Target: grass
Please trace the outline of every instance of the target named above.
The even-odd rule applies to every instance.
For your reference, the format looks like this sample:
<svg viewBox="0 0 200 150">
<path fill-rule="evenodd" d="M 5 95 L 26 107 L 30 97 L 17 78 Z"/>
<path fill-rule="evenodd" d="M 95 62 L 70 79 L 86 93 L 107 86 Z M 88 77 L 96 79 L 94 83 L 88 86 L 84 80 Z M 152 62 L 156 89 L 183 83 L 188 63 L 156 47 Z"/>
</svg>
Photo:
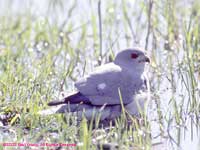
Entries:
<svg viewBox="0 0 200 150">
<path fill-rule="evenodd" d="M 187 137 L 187 132 L 191 133 L 190 139 L 195 139 L 195 129 L 199 130 L 199 112 L 200 108 L 199 97 L 200 93 L 198 87 L 200 83 L 200 48 L 199 44 L 200 34 L 200 25 L 199 21 L 200 13 L 200 3 L 196 0 L 193 2 L 184 2 L 180 0 L 146 1 L 141 1 L 137 0 L 133 1 L 123 0 L 117 2 L 113 1 L 88 1 L 84 3 L 78 1 L 70 1 L 68 5 L 63 0 L 55 1 L 47 1 L 44 7 L 45 15 L 40 16 L 26 8 L 22 13 L 4 11 L 4 15 L 0 15 L 0 112 L 1 133 L 0 142 L 31 143 L 37 143 L 41 142 L 52 143 L 77 143 L 76 149 L 93 149 L 107 147 L 114 147 L 117 149 L 130 149 L 134 147 L 137 149 L 150 149 L 158 145 L 155 141 L 159 138 L 169 140 L 174 148 L 179 147 L 183 148 L 182 144 L 184 143 L 183 136 Z M 74 91 L 73 82 L 84 75 L 88 72 L 92 71 L 95 66 L 113 59 L 114 54 L 121 49 L 133 46 L 138 45 L 147 49 L 150 54 L 152 62 L 150 68 L 151 76 L 152 107 L 149 112 L 148 119 L 142 126 L 135 118 L 131 118 L 132 123 L 129 127 L 124 114 L 116 122 L 116 126 L 108 128 L 98 128 L 85 121 L 77 122 L 75 116 L 67 114 L 63 115 L 59 114 L 43 117 L 39 116 L 36 112 L 47 108 L 47 102 L 62 95 L 63 91 Z M 6 6 L 7 10 L 11 9 L 12 1 L 8 1 Z M 28 2 L 26 3 L 31 7 L 36 8 Z M 65 16 L 60 21 L 59 16 Z M 25 6 L 25 0 L 21 7 Z M 151 133 L 156 130 L 156 134 Z"/>
</svg>

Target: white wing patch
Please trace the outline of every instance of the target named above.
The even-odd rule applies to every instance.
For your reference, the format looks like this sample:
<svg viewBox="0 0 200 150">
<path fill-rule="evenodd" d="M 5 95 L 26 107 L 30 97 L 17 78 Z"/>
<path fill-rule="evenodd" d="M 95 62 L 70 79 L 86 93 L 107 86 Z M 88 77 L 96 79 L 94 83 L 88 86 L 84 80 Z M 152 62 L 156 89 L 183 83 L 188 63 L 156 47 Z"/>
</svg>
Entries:
<svg viewBox="0 0 200 150">
<path fill-rule="evenodd" d="M 105 83 L 102 83 L 98 84 L 97 88 L 100 90 L 101 90 L 105 89 L 106 85 Z"/>
</svg>

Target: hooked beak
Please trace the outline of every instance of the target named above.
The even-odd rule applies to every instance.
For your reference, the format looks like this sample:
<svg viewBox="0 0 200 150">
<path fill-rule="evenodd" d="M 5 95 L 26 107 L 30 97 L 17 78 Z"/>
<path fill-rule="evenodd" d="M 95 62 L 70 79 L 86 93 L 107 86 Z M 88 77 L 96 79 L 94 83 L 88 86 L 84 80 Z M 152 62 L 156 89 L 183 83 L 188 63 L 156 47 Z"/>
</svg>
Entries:
<svg viewBox="0 0 200 150">
<path fill-rule="evenodd" d="M 141 62 L 145 62 L 143 63 L 147 62 L 150 63 L 150 61 L 149 57 L 145 56 L 143 57 L 138 61 Z"/>
<path fill-rule="evenodd" d="M 150 59 L 146 56 L 145 57 L 145 62 L 146 62 L 150 63 Z"/>
</svg>

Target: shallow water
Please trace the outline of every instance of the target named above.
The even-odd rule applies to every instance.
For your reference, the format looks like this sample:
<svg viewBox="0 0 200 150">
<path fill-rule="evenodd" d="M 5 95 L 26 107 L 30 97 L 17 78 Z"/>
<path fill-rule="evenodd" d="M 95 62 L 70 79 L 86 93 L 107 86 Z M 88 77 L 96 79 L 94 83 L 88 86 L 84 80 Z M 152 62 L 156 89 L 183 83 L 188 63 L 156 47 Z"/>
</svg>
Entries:
<svg viewBox="0 0 200 150">
<path fill-rule="evenodd" d="M 183 64 L 180 68 L 179 63 L 183 60 L 185 53 L 183 50 L 176 50 L 176 46 L 171 50 L 163 50 L 166 43 L 165 39 L 159 39 L 156 50 L 152 51 L 153 46 L 152 38 L 151 36 L 149 47 L 148 45 L 150 55 L 154 54 L 156 56 L 155 60 L 157 63 L 156 67 L 152 64 L 150 74 L 153 97 L 152 100 L 152 104 L 150 107 L 149 113 L 152 130 L 153 143 L 161 143 L 154 146 L 154 149 L 159 149 L 165 147 L 164 149 L 179 149 L 183 150 L 194 149 L 198 149 L 200 145 L 199 140 L 200 138 L 198 134 L 198 121 L 196 129 L 195 120 L 191 124 L 191 118 L 188 109 L 188 100 L 191 98 L 190 93 L 187 88 L 191 89 L 190 78 L 189 74 L 184 67 L 187 68 L 187 64 Z M 19 3 L 17 0 L 7 1 L 0 0 L 0 15 L 2 16 L 6 15 L 11 16 L 21 14 L 25 14 L 37 18 L 42 25 L 47 16 L 50 25 L 55 23 L 59 26 L 62 26 L 64 20 L 69 24 L 73 24 L 74 29 L 87 23 L 87 33 L 89 37 L 92 33 L 91 16 L 97 14 L 97 2 L 92 2 L 88 1 L 86 2 L 78 1 L 71 15 L 67 13 L 73 4 L 73 1 L 68 1 L 66 2 L 62 1 L 61 6 L 57 5 L 49 5 L 48 1 L 34 0 L 36 1 L 28 1 L 24 0 Z M 106 25 L 102 27 L 104 36 L 103 43 L 103 54 L 107 54 L 110 48 L 116 53 L 118 49 L 123 49 L 134 45 L 144 47 L 145 43 L 146 31 L 145 25 L 147 20 L 144 14 L 141 14 L 141 18 L 136 18 L 139 11 L 141 11 L 141 6 L 135 5 L 138 1 L 134 2 L 128 1 L 127 6 L 129 10 L 133 10 L 132 13 L 128 13 L 129 17 L 131 16 L 132 25 L 135 33 L 135 37 L 129 33 L 128 39 L 126 33 L 131 31 L 124 27 L 123 14 L 120 9 L 121 2 L 114 4 L 117 5 L 116 10 L 103 1 L 102 2 L 102 17 L 105 18 L 110 15 L 116 20 L 109 20 L 105 21 L 105 24 L 110 21 L 113 26 Z M 84 52 L 83 61 L 87 58 L 92 58 L 87 60 L 86 71 L 91 71 L 98 63 L 93 56 L 94 42 L 92 38 L 88 38 L 86 44 Z M 161 133 L 158 120 L 157 105 L 158 103 L 163 116 L 162 120 L 163 124 L 163 133 L 167 138 L 163 138 L 160 136 L 156 136 Z M 72 44 L 75 49 L 78 42 L 79 44 L 80 33 L 79 28 L 69 35 L 72 40 Z M 173 116 L 176 113 L 174 109 L 175 103 L 179 111 L 181 107 L 181 117 L 183 122 L 177 125 Z M 76 76 L 80 76 L 83 64 L 79 63 L 76 67 Z M 62 58 L 57 60 L 56 65 L 64 64 L 69 65 L 70 62 L 62 61 Z M 177 6 L 181 7 L 186 4 L 190 7 L 190 2 L 183 1 Z M 197 87 L 200 87 L 200 82 L 196 74 L 194 78 L 197 83 Z M 68 83 L 73 89 L 73 81 L 69 79 Z M 185 42 L 180 37 L 179 44 Z M 198 94 L 199 88 L 197 88 L 196 97 L 199 98 Z M 166 32 L 165 26 L 163 26 L 163 32 Z M 113 44 L 114 42 L 117 38 L 117 44 Z M 160 20 L 163 20 L 162 16 L 160 16 Z M 104 62 L 109 61 L 104 58 Z M 187 85 L 186 87 L 184 81 L 185 81 Z M 137 15 L 131 15 L 135 13 Z M 112 41 L 109 41 L 110 37 Z M 169 59 L 172 59 L 170 63 Z M 108 31 L 111 33 L 106 33 Z M 96 24 L 97 20 L 95 20 Z M 70 60 L 69 56 L 68 60 Z"/>
</svg>

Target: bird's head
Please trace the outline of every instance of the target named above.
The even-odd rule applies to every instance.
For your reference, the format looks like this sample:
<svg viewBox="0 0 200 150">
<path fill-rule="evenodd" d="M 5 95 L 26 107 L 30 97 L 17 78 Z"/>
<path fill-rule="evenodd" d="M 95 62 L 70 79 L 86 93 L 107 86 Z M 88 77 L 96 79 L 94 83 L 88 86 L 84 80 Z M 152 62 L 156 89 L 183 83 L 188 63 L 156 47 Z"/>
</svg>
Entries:
<svg viewBox="0 0 200 150">
<path fill-rule="evenodd" d="M 133 71 L 134 71 L 138 70 L 137 71 L 142 73 L 144 70 L 144 68 L 146 63 L 150 63 L 150 59 L 145 55 L 144 51 L 139 48 L 130 48 L 132 49 L 127 49 L 122 51 L 118 53 L 114 61 L 114 63 L 118 65 L 123 68 L 129 69 Z"/>
</svg>

